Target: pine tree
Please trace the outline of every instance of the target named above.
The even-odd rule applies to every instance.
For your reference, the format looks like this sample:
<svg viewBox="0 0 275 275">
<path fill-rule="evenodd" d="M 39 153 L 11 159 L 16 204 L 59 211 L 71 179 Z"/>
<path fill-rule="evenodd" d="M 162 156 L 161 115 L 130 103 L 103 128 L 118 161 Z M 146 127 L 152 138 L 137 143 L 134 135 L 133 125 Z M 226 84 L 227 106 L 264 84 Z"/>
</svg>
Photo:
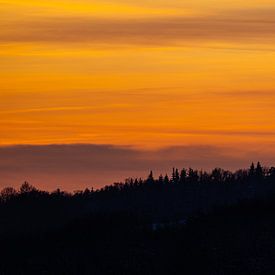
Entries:
<svg viewBox="0 0 275 275">
<path fill-rule="evenodd" d="M 153 184 L 154 182 L 153 172 L 151 170 L 150 173 L 148 177 L 146 182 L 148 183 L 146 184 Z"/>
<path fill-rule="evenodd" d="M 178 169 L 173 168 L 172 177 L 172 183 L 176 184 L 179 183 L 179 178 L 180 180 L 179 173 Z"/>
<path fill-rule="evenodd" d="M 164 178 L 164 184 L 167 185 L 169 184 L 169 178 L 167 174 L 166 174 Z"/>
<path fill-rule="evenodd" d="M 263 169 L 259 161 L 257 164 L 257 166 L 255 171 L 255 175 L 257 179 L 257 180 L 261 180 L 263 177 Z"/>
<path fill-rule="evenodd" d="M 180 183 L 185 183 L 186 182 L 187 172 L 185 168 L 184 167 L 181 171 L 180 176 Z"/>
<path fill-rule="evenodd" d="M 252 163 L 249 170 L 249 176 L 252 177 L 255 175 L 255 167 L 253 161 Z"/>
<path fill-rule="evenodd" d="M 164 179 L 162 175 L 162 173 L 159 177 L 159 180 L 158 181 L 160 185 L 163 185 L 164 181 Z"/>
</svg>

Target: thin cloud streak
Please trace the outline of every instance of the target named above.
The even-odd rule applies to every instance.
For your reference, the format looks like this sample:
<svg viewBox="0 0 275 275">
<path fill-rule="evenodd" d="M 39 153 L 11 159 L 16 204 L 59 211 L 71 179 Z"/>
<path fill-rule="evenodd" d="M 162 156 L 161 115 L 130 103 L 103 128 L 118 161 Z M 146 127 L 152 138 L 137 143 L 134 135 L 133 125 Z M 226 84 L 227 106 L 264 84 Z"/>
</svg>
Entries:
<svg viewBox="0 0 275 275">
<path fill-rule="evenodd" d="M 275 36 L 275 10 L 247 10 L 202 17 L 178 17 L 128 20 L 118 19 L 95 19 L 88 17 L 56 18 L 42 18 L 38 20 L 32 20 L 18 23 L 12 22 L 5 24 L 4 30 L 0 36 L 0 42 L 54 42 L 58 43 L 67 42 L 73 43 L 78 42 L 102 43 L 135 44 L 145 44 L 149 45 L 162 44 L 176 44 L 188 41 L 217 41 L 251 43 L 270 43 L 274 42 Z"/>
<path fill-rule="evenodd" d="M 7 111 L 0 111 L 0 114 L 9 114 L 26 113 L 35 113 L 45 112 L 68 111 L 75 111 L 88 110 L 95 109 L 90 107 L 86 107 L 82 106 L 84 107 L 61 107 L 43 108 L 38 108 L 26 109 L 22 109 Z"/>
<path fill-rule="evenodd" d="M 256 161 L 261 160 L 267 165 L 272 165 L 275 161 L 274 154 L 268 150 L 257 150 L 254 148 L 243 148 L 235 154 L 233 148 L 203 145 L 170 147 L 154 150 L 140 150 L 129 147 L 114 146 L 108 145 L 79 144 L 72 145 L 43 145 L 37 146 L 27 145 L 0 147 L 0 187 L 11 185 L 17 187 L 26 180 L 37 186 L 48 190 L 52 190 L 59 187 L 68 190 L 75 190 L 93 186 L 97 188 L 118 181 L 122 181 L 128 177 L 146 177 L 151 168 L 156 173 L 170 173 L 171 167 L 190 167 L 209 170 L 217 166 L 229 169 L 236 169 L 242 167 L 247 167 L 252 160 Z"/>
<path fill-rule="evenodd" d="M 106 109 L 110 107 L 115 108 L 115 107 L 119 108 L 128 107 L 126 106 L 121 104 L 122 105 L 99 106 L 101 107 L 91 106 L 75 106 L 57 107 L 39 108 L 21 109 L 2 111 L 0 111 L 0 114 L 11 114 L 30 113 L 37 113 L 50 112 L 54 112 L 81 111 L 93 111 L 104 110 L 105 107 Z"/>
</svg>

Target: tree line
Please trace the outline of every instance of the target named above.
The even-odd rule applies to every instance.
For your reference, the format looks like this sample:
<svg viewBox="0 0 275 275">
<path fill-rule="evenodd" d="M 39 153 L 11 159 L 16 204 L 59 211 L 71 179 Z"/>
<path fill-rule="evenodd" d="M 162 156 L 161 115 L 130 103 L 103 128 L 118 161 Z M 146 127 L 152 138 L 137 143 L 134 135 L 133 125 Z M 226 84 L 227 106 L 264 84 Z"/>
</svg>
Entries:
<svg viewBox="0 0 275 275">
<path fill-rule="evenodd" d="M 210 172 L 192 169 L 181 169 L 173 168 L 171 175 L 161 175 L 155 178 L 152 171 L 151 171 L 146 179 L 136 178 L 127 178 L 124 182 L 120 182 L 97 189 L 89 188 L 71 193 L 58 189 L 52 192 L 39 190 L 27 182 L 23 183 L 18 191 L 11 187 L 7 187 L 2 190 L 0 194 L 0 205 L 12 205 L 17 208 L 22 205 L 36 204 L 40 208 L 54 209 L 60 205 L 73 212 L 112 213 L 126 212 L 141 216 L 151 221 L 178 220 L 187 217 L 196 213 L 208 212 L 217 207 L 236 204 L 241 201 L 251 199 L 260 199 L 269 197 L 275 194 L 275 167 L 263 167 L 259 162 L 255 166 L 253 162 L 248 169 L 240 169 L 234 172 L 217 168 L 214 169 Z M 0 208 L 0 214 L 4 210 Z"/>
<path fill-rule="evenodd" d="M 71 193 L 57 189 L 53 192 L 43 191 L 38 189 L 26 181 L 22 184 L 18 190 L 13 187 L 4 187 L 0 193 L 0 202 L 6 202 L 17 197 L 46 196 L 50 196 L 54 198 L 74 198 L 84 197 L 89 198 L 104 194 L 135 190 L 139 189 L 143 190 L 155 188 L 162 186 L 170 187 L 189 184 L 200 186 L 204 185 L 229 184 L 233 185 L 244 184 L 252 185 L 251 184 L 275 182 L 275 167 L 263 167 L 259 161 L 256 165 L 252 163 L 249 169 L 240 169 L 234 172 L 220 168 L 216 168 L 209 172 L 201 170 L 195 170 L 191 168 L 188 169 L 184 168 L 180 170 L 174 167 L 170 176 L 167 174 L 158 176 L 156 179 L 151 171 L 146 179 L 138 178 L 128 178 L 123 182 L 116 182 L 110 185 L 107 185 L 102 188 L 96 190 L 92 187 L 84 190 L 78 190 Z"/>
<path fill-rule="evenodd" d="M 146 179 L 129 178 L 122 182 L 112 184 L 99 189 L 89 188 L 71 193 L 57 189 L 53 192 L 41 191 L 25 181 L 18 190 L 10 187 L 4 188 L 0 195 L 0 231 L 1 251 L 0 274 L 7 274 L 219 274 L 274 274 L 275 270 L 273 251 L 273 245 L 275 237 L 275 222 L 273 218 L 275 209 L 275 167 L 267 168 L 258 163 L 247 168 L 233 172 L 217 168 L 209 172 L 192 169 L 173 169 L 170 175 L 162 175 L 155 177 L 151 171 Z"/>
</svg>

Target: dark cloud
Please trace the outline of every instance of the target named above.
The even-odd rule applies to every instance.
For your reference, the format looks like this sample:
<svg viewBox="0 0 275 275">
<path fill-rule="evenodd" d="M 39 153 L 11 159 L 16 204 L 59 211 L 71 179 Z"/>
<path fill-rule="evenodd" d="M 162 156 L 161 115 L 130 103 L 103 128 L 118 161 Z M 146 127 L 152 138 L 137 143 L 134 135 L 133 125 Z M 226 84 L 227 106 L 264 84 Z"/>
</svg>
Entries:
<svg viewBox="0 0 275 275">
<path fill-rule="evenodd" d="M 83 42 L 100 43 L 104 44 L 108 43 L 129 44 L 167 44 L 191 41 L 220 40 L 219 41 L 268 43 L 273 41 L 275 37 L 275 9 L 269 10 L 248 10 L 238 11 L 216 15 L 201 17 L 171 17 L 147 19 L 137 19 L 125 20 L 121 19 L 117 20 L 113 19 L 96 19 L 91 17 L 55 18 L 41 18 L 38 20 L 31 20 L 27 22 L 7 23 L 0 28 L 5 30 L 0 35 L 0 41 L 5 42 L 10 41 L 29 42 L 33 41 L 46 42 Z"/>
<path fill-rule="evenodd" d="M 208 170 L 218 166 L 228 169 L 235 169 L 241 167 L 247 167 L 251 161 L 263 160 L 266 164 L 271 165 L 275 160 L 272 153 L 262 153 L 256 150 L 247 150 L 242 153 L 240 152 L 233 154 L 230 148 L 225 148 L 210 146 L 183 146 L 173 147 L 151 151 L 139 150 L 128 147 L 121 147 L 105 145 L 88 145 L 56 145 L 34 146 L 20 146 L 0 147 L 0 188 L 9 185 L 18 187 L 22 182 L 26 180 L 41 188 L 52 190 L 58 187 L 68 190 L 74 190 L 92 186 L 97 187 L 112 183 L 115 181 L 121 181 L 128 177 L 145 177 L 151 169 L 158 173 L 170 173 L 171 167 L 190 167 L 207 169 Z"/>
</svg>

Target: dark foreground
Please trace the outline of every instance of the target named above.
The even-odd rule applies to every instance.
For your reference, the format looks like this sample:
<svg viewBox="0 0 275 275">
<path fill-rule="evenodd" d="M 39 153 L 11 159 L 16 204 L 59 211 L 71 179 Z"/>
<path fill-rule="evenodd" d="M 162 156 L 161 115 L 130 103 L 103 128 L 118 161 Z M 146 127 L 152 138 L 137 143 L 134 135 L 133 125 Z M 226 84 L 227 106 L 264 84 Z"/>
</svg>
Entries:
<svg viewBox="0 0 275 275">
<path fill-rule="evenodd" d="M 0 274 L 131 274 L 204 274 L 208 275 L 245 274 L 275 274 L 275 169 L 255 174 L 251 170 L 229 175 L 222 171 L 213 175 L 198 177 L 191 173 L 178 178 L 154 180 L 151 174 L 145 182 L 128 181 L 124 184 L 110 186 L 98 191 L 88 190 L 71 195 L 58 191 L 52 193 L 42 192 L 26 184 L 22 186 L 20 192 L 9 189 L 2 191 L 0 206 Z"/>
<path fill-rule="evenodd" d="M 124 214 L 108 216 L 90 216 L 74 221 L 63 227 L 46 233 L 38 232 L 12 235 L 1 240 L 1 259 L 0 274 L 275 274 L 275 198 L 274 201 L 265 202 L 261 201 L 252 201 L 216 211 L 211 214 L 190 219 L 186 225 L 173 225 L 153 231 L 138 218 L 131 215 Z"/>
</svg>

